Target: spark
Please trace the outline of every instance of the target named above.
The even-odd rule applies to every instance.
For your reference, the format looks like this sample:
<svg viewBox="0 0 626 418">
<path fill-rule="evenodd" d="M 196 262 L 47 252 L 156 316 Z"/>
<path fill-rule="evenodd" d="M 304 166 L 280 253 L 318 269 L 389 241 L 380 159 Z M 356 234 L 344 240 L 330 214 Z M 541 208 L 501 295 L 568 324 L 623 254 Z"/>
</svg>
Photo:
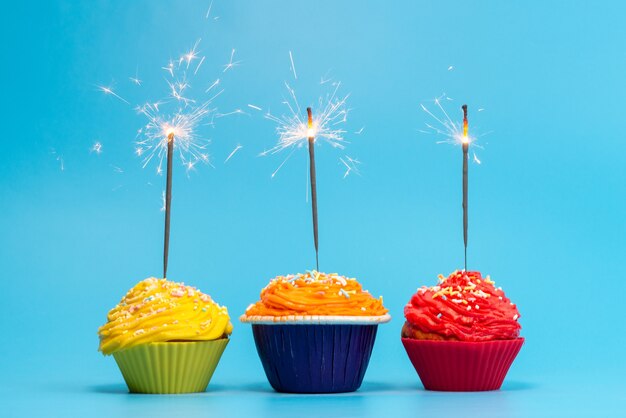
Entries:
<svg viewBox="0 0 626 418">
<path fill-rule="evenodd" d="M 297 75 L 295 66 L 293 58 L 292 51 L 289 51 L 289 55 L 291 64 L 291 68 L 293 72 L 294 78 L 295 79 L 297 79 Z"/>
<path fill-rule="evenodd" d="M 210 4 L 206 13 L 205 19 L 208 19 L 209 18 L 213 3 L 213 0 L 212 0 Z"/>
<path fill-rule="evenodd" d="M 283 101 L 289 113 L 277 117 L 269 112 L 264 116 L 277 124 L 276 131 L 278 135 L 278 141 L 276 145 L 268 150 L 264 151 L 261 155 L 274 154 L 289 148 L 293 150 L 272 175 L 273 178 L 280 169 L 292 155 L 294 150 L 302 147 L 307 144 L 309 137 L 314 137 L 316 143 L 323 141 L 338 149 L 344 149 L 346 142 L 344 138 L 345 130 L 337 126 L 346 122 L 348 110 L 346 104 L 349 95 L 338 97 L 338 90 L 341 84 L 337 82 L 331 92 L 318 100 L 318 105 L 313 114 L 314 116 L 312 127 L 309 128 L 306 116 L 298 102 L 295 91 L 289 84 L 285 82 L 289 97 Z"/>
<path fill-rule="evenodd" d="M 58 154 L 54 148 L 53 147 L 50 151 L 51 154 L 55 156 L 55 160 L 60 163 L 60 171 L 64 171 L 65 169 L 64 160 L 62 155 Z"/>
<path fill-rule="evenodd" d="M 170 61 L 168 63 L 165 67 L 162 67 L 162 69 L 169 72 L 171 77 L 175 76 L 174 75 L 174 63 L 170 58 Z"/>
<path fill-rule="evenodd" d="M 361 135 L 364 130 L 365 127 L 361 127 L 359 130 L 354 132 L 354 134 Z"/>
<path fill-rule="evenodd" d="M 138 72 L 138 68 L 136 68 L 135 76 L 133 77 L 129 77 L 129 80 L 133 82 L 135 85 L 140 86 L 141 86 L 143 80 L 139 79 Z"/>
<path fill-rule="evenodd" d="M 297 148 L 293 148 L 291 152 L 289 154 L 277 168 L 271 175 L 271 178 L 274 178 L 279 171 L 283 166 L 290 158 L 293 154 L 296 149 Z M 308 171 L 307 174 L 308 176 Z M 307 196 L 308 198 L 308 195 Z"/>
<path fill-rule="evenodd" d="M 113 165 L 110 166 L 112 167 L 114 172 L 119 173 L 124 173 L 123 169 L 117 166 Z"/>
<path fill-rule="evenodd" d="M 218 77 L 205 91 L 205 93 L 207 93 L 215 87 L 219 85 L 220 84 L 220 80 Z"/>
<path fill-rule="evenodd" d="M 240 114 L 249 115 L 246 113 L 241 109 L 236 109 L 232 111 L 227 113 L 218 113 L 214 116 L 217 118 L 219 118 L 233 115 L 238 114 Z"/>
<path fill-rule="evenodd" d="M 476 111 L 481 112 L 485 110 L 486 109 L 482 108 L 480 108 Z"/>
<path fill-rule="evenodd" d="M 196 165 L 198 161 L 187 161 L 189 162 L 185 163 L 185 167 L 187 172 L 188 173 L 193 170 L 195 170 L 195 165 Z"/>
<path fill-rule="evenodd" d="M 358 169 L 358 165 L 362 163 L 358 160 L 350 157 L 346 155 L 344 158 L 340 158 L 339 160 L 346 168 L 346 170 L 343 177 L 344 179 L 352 172 L 356 173 L 357 175 L 361 175 Z"/>
<path fill-rule="evenodd" d="M 204 62 L 206 57 L 204 56 L 203 56 L 200 61 L 196 67 L 195 72 L 194 70 L 194 75 L 196 75 L 200 67 L 203 63 Z"/>
<path fill-rule="evenodd" d="M 161 195 L 162 205 L 160 209 L 161 212 L 165 212 L 166 208 L 166 196 L 165 191 L 162 191 L 162 197 Z"/>
<path fill-rule="evenodd" d="M 448 67 L 448 71 L 452 71 L 454 69 L 454 65 L 453 67 L 452 65 Z"/>
<path fill-rule="evenodd" d="M 473 153 L 473 161 L 478 164 L 479 164 L 480 166 L 481 162 L 477 156 L 476 153 Z"/>
<path fill-rule="evenodd" d="M 320 85 L 323 85 L 331 81 L 332 81 L 332 78 L 330 76 L 329 78 L 330 70 L 328 70 L 325 75 L 320 78 Z"/>
<path fill-rule="evenodd" d="M 105 94 L 110 95 L 111 95 L 116 98 L 125 103 L 130 105 L 130 103 L 125 99 L 113 91 L 112 87 L 102 86 L 97 86 L 99 90 Z"/>
<path fill-rule="evenodd" d="M 184 62 L 186 62 L 186 68 L 188 69 L 192 61 L 198 58 L 197 50 L 201 39 L 198 39 L 195 43 L 191 50 L 186 53 L 179 58 L 179 66 Z"/>
<path fill-rule="evenodd" d="M 247 106 L 253 109 L 260 111 L 262 111 L 262 108 L 259 107 L 255 105 L 249 104 Z"/>
<path fill-rule="evenodd" d="M 239 65 L 242 62 L 240 61 L 234 61 L 235 49 L 232 49 L 229 63 L 225 65 L 224 64 L 224 68 L 223 73 L 234 67 Z"/>
<path fill-rule="evenodd" d="M 102 150 L 102 146 L 101 142 L 97 141 L 91 146 L 90 152 L 94 152 L 97 154 L 101 154 Z"/>
<path fill-rule="evenodd" d="M 238 144 L 228 156 L 225 160 L 224 163 L 224 164 L 228 162 L 233 156 L 236 153 L 243 147 L 242 145 Z"/>
<path fill-rule="evenodd" d="M 189 89 L 189 85 L 184 74 L 183 77 L 177 80 L 170 82 L 171 81 L 166 81 L 169 87 L 170 91 L 170 98 L 172 98 L 187 105 L 193 104 L 195 101 L 184 96 L 185 90 Z"/>
</svg>

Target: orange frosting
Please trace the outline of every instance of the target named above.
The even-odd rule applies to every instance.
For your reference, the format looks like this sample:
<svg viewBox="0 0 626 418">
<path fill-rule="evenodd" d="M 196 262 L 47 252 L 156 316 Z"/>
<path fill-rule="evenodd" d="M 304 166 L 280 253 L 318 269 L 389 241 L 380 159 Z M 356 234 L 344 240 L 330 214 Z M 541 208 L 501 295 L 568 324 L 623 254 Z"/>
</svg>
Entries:
<svg viewBox="0 0 626 418">
<path fill-rule="evenodd" d="M 283 276 L 279 276 L 272 280 L 261 292 L 261 300 L 246 309 L 246 316 L 278 316 L 301 315 L 374 316 L 385 315 L 388 311 L 383 305 L 382 297 L 374 298 L 368 291 L 364 291 L 356 279 L 346 278 L 335 273 L 327 274 L 313 271 L 302 274 Z"/>
</svg>

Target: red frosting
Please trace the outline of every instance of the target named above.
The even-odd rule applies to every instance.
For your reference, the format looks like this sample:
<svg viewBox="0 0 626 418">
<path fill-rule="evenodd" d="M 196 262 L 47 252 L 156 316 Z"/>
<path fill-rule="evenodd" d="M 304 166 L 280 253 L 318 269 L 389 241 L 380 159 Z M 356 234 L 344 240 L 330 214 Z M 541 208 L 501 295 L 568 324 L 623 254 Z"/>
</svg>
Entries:
<svg viewBox="0 0 626 418">
<path fill-rule="evenodd" d="M 440 285 L 430 287 L 422 286 L 404 308 L 405 317 L 409 325 L 425 333 L 435 334 L 448 339 L 463 341 L 481 341 L 513 339 L 518 337 L 521 327 L 517 321 L 520 316 L 516 306 L 507 298 L 501 288 L 496 288 L 488 276 L 484 280 L 479 272 L 472 272 L 456 271 L 447 278 L 439 276 Z"/>
</svg>

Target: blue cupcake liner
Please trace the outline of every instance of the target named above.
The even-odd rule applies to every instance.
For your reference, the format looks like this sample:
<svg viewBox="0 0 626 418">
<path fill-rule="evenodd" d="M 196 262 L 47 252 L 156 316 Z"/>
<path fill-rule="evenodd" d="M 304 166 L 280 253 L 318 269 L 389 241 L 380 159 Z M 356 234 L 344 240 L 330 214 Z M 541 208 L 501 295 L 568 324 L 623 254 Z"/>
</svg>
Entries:
<svg viewBox="0 0 626 418">
<path fill-rule="evenodd" d="M 276 391 L 294 393 L 335 393 L 356 391 L 361 385 L 370 359 L 377 331 L 377 324 L 363 325 L 331 324 L 252 324 L 253 333 L 257 350 L 269 382 Z"/>
</svg>

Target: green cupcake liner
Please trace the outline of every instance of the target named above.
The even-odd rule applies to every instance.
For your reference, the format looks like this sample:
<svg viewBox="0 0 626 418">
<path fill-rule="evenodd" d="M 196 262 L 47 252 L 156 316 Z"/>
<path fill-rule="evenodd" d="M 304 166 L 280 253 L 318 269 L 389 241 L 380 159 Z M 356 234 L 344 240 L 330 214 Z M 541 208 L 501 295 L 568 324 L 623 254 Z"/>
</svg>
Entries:
<svg viewBox="0 0 626 418">
<path fill-rule="evenodd" d="M 144 344 L 114 353 L 112 353 L 131 393 L 166 394 L 192 393 L 205 391 L 225 348 L 228 343 L 228 337 L 216 340 L 192 342 L 163 342 Z"/>
</svg>

